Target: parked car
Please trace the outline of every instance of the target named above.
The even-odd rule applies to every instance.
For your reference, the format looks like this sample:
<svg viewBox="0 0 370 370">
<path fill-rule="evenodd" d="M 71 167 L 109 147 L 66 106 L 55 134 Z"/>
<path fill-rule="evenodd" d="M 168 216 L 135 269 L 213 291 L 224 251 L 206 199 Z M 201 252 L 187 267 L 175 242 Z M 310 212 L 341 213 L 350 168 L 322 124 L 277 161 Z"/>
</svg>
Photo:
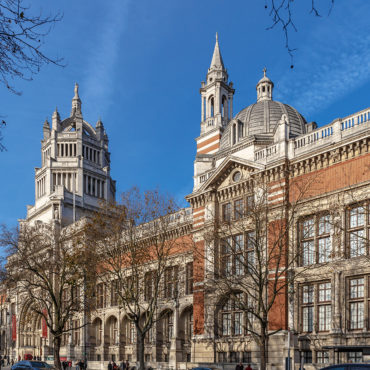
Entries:
<svg viewBox="0 0 370 370">
<path fill-rule="evenodd" d="M 358 363 L 350 363 L 348 364 L 340 364 L 328 366 L 321 369 L 322 370 L 363 370 L 370 369 L 370 364 Z"/>
<path fill-rule="evenodd" d="M 40 368 L 44 368 L 45 370 L 49 370 L 53 369 L 53 367 L 45 362 L 41 361 L 34 361 L 25 360 L 15 363 L 11 368 L 11 370 L 30 370 L 34 369 L 35 370 L 39 370 Z"/>
</svg>

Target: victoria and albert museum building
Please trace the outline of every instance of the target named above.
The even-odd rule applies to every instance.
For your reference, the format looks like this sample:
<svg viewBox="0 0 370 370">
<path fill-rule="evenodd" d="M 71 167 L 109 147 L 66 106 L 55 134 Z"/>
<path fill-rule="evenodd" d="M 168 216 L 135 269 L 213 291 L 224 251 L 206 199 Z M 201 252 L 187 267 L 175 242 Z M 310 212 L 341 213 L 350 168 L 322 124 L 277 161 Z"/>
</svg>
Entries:
<svg viewBox="0 0 370 370">
<path fill-rule="evenodd" d="M 199 366 L 232 370 L 240 361 L 258 370 L 261 362 L 259 329 L 261 325 L 253 310 L 265 310 L 266 332 L 268 336 L 268 368 L 284 369 L 286 357 L 290 356 L 293 368 L 317 369 L 329 364 L 370 361 L 370 107 L 338 119 L 319 127 L 315 122 L 309 122 L 295 109 L 286 103 L 274 100 L 274 84 L 264 71 L 256 86 L 256 100 L 239 112 L 233 112 L 234 88 L 224 64 L 217 39 L 205 81 L 201 82 L 201 119 L 194 163 L 194 185 L 187 196 L 188 206 L 176 215 L 181 233 L 192 240 L 192 247 L 175 254 L 164 275 L 166 288 L 163 300 L 159 299 L 157 314 L 161 317 L 149 332 L 145 344 L 145 363 L 155 369 L 184 369 Z M 42 124 L 41 165 L 35 169 L 35 203 L 27 208 L 27 217 L 19 222 L 31 225 L 56 224 L 65 229 L 72 228 L 99 208 L 101 202 L 116 199 L 116 182 L 111 178 L 108 136 L 100 119 L 94 127 L 83 119 L 78 87 L 76 83 L 70 117 L 62 119 L 56 109 L 50 121 Z M 74 318 L 75 330 L 62 338 L 60 359 L 76 361 L 86 356 L 90 369 L 103 369 L 109 361 L 129 361 L 132 366 L 138 360 L 135 328 L 109 288 L 96 288 L 96 308 L 89 314 L 86 327 L 82 327 L 83 311 Z M 29 307 L 15 288 L 4 290 L 0 304 L 0 353 L 16 360 L 28 355 L 52 361 L 52 336 L 36 315 L 33 320 L 25 320 Z M 281 239 L 279 253 L 268 259 L 269 251 L 277 239 Z M 261 297 L 257 293 L 262 278 L 253 274 L 263 271 L 267 273 Z M 258 304 L 256 297 L 267 301 L 276 294 L 270 305 Z M 259 223 L 251 221 L 253 215 L 264 210 Z M 236 298 L 248 301 L 248 309 L 236 303 Z M 268 261 L 261 270 L 261 255 Z M 257 204 L 262 197 L 265 205 L 260 209 Z M 225 294 L 227 283 L 233 295 Z"/>
</svg>

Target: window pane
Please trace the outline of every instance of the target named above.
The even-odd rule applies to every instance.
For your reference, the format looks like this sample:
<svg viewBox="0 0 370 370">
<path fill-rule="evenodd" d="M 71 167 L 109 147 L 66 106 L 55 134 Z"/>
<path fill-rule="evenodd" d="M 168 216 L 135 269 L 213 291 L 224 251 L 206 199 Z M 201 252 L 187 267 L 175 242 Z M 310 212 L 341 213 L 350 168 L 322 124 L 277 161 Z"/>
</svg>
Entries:
<svg viewBox="0 0 370 370">
<path fill-rule="evenodd" d="M 235 251 L 236 253 L 241 252 L 244 250 L 244 238 L 243 234 L 239 234 L 235 236 Z"/>
<path fill-rule="evenodd" d="M 319 331 L 328 331 L 330 330 L 331 322 L 331 307 L 330 305 L 327 305 L 323 306 L 319 306 L 318 317 L 319 327 Z"/>
<path fill-rule="evenodd" d="M 328 238 L 323 238 L 319 239 L 318 248 L 319 257 L 318 255 L 319 260 L 319 263 L 327 262 L 330 261 L 331 257 L 331 242 L 330 237 L 326 237 Z"/>
<path fill-rule="evenodd" d="M 362 255 L 366 254 L 365 253 L 365 245 L 364 234 L 364 230 L 359 230 L 350 233 L 350 257 L 354 257 Z"/>
<path fill-rule="evenodd" d="M 303 221 L 303 226 L 302 230 L 303 234 L 302 235 L 303 239 L 309 238 L 314 236 L 314 220 L 315 219 L 311 218 Z"/>
<path fill-rule="evenodd" d="M 234 335 L 241 335 L 242 333 L 242 313 L 240 312 L 236 312 L 234 318 Z"/>
<path fill-rule="evenodd" d="M 231 314 L 229 313 L 226 313 L 222 314 L 222 333 L 224 336 L 232 334 L 231 333 Z"/>
<path fill-rule="evenodd" d="M 363 328 L 364 310 L 364 303 L 362 302 L 353 302 L 351 303 L 350 304 L 350 328 L 353 329 L 361 329 Z"/>
<path fill-rule="evenodd" d="M 303 310 L 303 331 L 308 332 L 312 332 L 313 326 L 313 307 L 309 306 L 311 307 L 304 307 Z"/>
<path fill-rule="evenodd" d="M 331 301 L 331 283 L 322 283 L 321 285 L 320 283 L 318 287 L 319 291 L 319 302 Z"/>
<path fill-rule="evenodd" d="M 303 262 L 302 260 L 303 265 L 309 265 L 315 263 L 314 254 L 314 242 L 312 241 L 308 241 L 310 242 L 304 242 L 302 243 L 303 247 Z"/>
<path fill-rule="evenodd" d="M 362 226 L 364 225 L 364 219 L 365 211 L 364 207 L 357 207 L 350 210 L 350 228 Z"/>
<path fill-rule="evenodd" d="M 331 227 L 330 220 L 330 216 L 328 215 L 324 215 L 326 216 L 321 216 L 319 220 L 319 235 L 326 234 L 330 233 Z"/>
<path fill-rule="evenodd" d="M 236 220 L 237 220 L 243 217 L 244 211 L 244 203 L 243 199 L 241 199 L 234 202 L 234 216 Z"/>
<path fill-rule="evenodd" d="M 359 279 L 354 279 L 350 280 L 350 298 L 363 298 L 364 296 L 364 278 L 357 278 Z"/>
<path fill-rule="evenodd" d="M 313 298 L 314 286 L 312 285 L 307 285 L 303 287 L 303 303 L 313 303 Z"/>
</svg>

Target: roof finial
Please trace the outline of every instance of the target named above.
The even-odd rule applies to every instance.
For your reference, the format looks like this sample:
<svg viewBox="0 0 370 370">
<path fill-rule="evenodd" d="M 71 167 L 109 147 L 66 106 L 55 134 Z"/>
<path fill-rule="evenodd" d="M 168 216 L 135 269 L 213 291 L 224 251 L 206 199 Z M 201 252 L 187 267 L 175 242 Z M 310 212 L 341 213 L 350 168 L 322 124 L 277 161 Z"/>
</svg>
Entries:
<svg viewBox="0 0 370 370">
<path fill-rule="evenodd" d="M 216 32 L 216 42 L 218 42 L 218 32 Z"/>
<path fill-rule="evenodd" d="M 79 91 L 78 93 L 79 86 L 77 82 L 76 81 L 74 88 L 74 96 L 72 100 L 72 104 L 71 117 L 75 115 L 82 115 L 81 110 L 81 100 L 79 96 Z"/>
<path fill-rule="evenodd" d="M 79 98 L 79 94 L 78 92 L 79 86 L 77 82 L 75 82 L 74 93 L 74 95 L 75 93 L 74 98 Z"/>
<path fill-rule="evenodd" d="M 263 69 L 264 77 L 266 77 L 266 72 L 267 70 L 265 66 Z"/>
</svg>

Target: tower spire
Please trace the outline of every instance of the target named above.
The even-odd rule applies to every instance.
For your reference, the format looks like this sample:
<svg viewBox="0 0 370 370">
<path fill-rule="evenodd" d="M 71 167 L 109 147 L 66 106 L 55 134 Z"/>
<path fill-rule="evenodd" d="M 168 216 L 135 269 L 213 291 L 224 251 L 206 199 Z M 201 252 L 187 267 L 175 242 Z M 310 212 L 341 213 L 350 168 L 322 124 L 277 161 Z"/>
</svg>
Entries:
<svg viewBox="0 0 370 370">
<path fill-rule="evenodd" d="M 218 33 L 216 31 L 216 41 L 212 59 L 210 67 L 210 70 L 214 68 L 216 69 L 220 69 L 220 68 L 224 70 L 225 69 L 222 58 L 219 45 L 218 37 Z"/>
<path fill-rule="evenodd" d="M 79 91 L 78 93 L 79 86 L 77 82 L 76 81 L 74 88 L 74 96 L 72 100 L 72 105 L 71 116 L 78 115 L 82 116 L 81 107 L 81 100 L 79 96 Z"/>
</svg>

